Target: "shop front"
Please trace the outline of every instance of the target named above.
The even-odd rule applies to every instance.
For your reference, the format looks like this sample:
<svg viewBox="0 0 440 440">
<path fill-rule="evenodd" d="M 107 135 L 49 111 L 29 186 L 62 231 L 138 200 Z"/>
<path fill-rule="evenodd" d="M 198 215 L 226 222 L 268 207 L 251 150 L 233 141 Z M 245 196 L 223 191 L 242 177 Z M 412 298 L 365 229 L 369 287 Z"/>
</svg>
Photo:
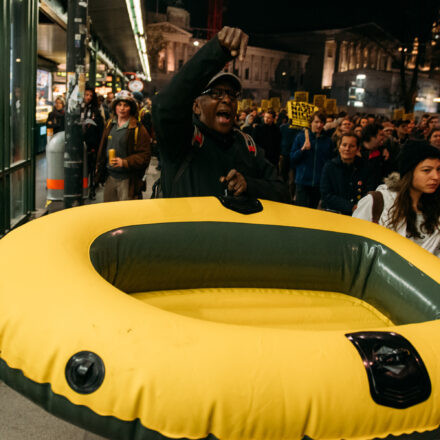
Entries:
<svg viewBox="0 0 440 440">
<path fill-rule="evenodd" d="M 2 133 L 0 147 L 0 237 L 16 226 L 27 220 L 34 208 L 35 167 L 34 150 L 34 130 L 36 86 L 36 35 L 38 8 L 38 0 L 4 0 L 1 7 L 0 22 L 1 31 L 0 46 L 0 53 L 2 61 L 2 68 L 0 72 L 0 133 Z"/>
</svg>

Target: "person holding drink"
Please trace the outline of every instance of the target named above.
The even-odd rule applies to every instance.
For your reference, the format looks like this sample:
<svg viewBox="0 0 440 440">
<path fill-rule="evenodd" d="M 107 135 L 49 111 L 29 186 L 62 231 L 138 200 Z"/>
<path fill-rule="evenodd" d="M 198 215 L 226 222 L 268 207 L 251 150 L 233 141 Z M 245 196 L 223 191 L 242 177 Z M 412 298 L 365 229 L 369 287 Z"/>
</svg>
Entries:
<svg viewBox="0 0 440 440">
<path fill-rule="evenodd" d="M 103 135 L 98 152 L 96 175 L 97 183 L 104 183 L 104 202 L 126 200 L 142 198 L 143 178 L 151 157 L 150 143 L 151 139 L 148 133 L 141 123 L 136 119 L 137 105 L 131 92 L 124 90 L 116 95 L 112 105 L 115 116 L 108 122 Z"/>
</svg>

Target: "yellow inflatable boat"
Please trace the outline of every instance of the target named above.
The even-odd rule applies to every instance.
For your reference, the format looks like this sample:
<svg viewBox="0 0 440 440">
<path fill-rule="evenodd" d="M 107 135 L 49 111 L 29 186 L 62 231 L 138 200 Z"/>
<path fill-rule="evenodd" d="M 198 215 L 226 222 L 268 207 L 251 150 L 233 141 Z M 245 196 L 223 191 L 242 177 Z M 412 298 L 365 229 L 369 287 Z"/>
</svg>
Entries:
<svg viewBox="0 0 440 440">
<path fill-rule="evenodd" d="M 440 260 L 408 240 L 380 226 L 334 214 L 263 201 L 263 211 L 245 216 L 226 208 L 215 197 L 111 203 L 74 208 L 33 221 L 8 234 L 0 243 L 0 378 L 10 386 L 61 418 L 112 439 L 219 439 L 223 440 L 370 439 L 436 430 L 440 423 Z"/>
</svg>

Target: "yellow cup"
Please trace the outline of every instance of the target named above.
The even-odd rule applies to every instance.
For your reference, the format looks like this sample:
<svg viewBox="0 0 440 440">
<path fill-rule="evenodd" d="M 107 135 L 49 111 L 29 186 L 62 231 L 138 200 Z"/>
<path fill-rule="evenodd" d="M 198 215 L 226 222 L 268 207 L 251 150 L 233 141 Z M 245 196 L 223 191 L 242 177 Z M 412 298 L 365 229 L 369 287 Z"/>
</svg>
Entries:
<svg viewBox="0 0 440 440">
<path fill-rule="evenodd" d="M 116 158 L 115 157 L 115 149 L 110 149 L 108 150 L 109 160 L 109 164 L 112 165 L 112 159 Z"/>
</svg>

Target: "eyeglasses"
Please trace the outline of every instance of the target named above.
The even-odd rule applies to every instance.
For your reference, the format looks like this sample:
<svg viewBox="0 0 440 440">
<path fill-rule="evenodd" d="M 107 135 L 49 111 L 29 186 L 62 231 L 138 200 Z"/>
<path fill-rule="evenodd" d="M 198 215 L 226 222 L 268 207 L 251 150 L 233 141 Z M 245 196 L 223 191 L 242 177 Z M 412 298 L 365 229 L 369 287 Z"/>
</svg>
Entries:
<svg viewBox="0 0 440 440">
<path fill-rule="evenodd" d="M 231 100 L 235 100 L 239 99 L 240 95 L 241 95 L 239 91 L 235 91 L 231 89 L 219 88 L 215 87 L 217 88 L 210 88 L 201 93 L 201 95 L 208 95 L 212 98 L 217 100 L 221 100 L 227 95 Z"/>
</svg>

